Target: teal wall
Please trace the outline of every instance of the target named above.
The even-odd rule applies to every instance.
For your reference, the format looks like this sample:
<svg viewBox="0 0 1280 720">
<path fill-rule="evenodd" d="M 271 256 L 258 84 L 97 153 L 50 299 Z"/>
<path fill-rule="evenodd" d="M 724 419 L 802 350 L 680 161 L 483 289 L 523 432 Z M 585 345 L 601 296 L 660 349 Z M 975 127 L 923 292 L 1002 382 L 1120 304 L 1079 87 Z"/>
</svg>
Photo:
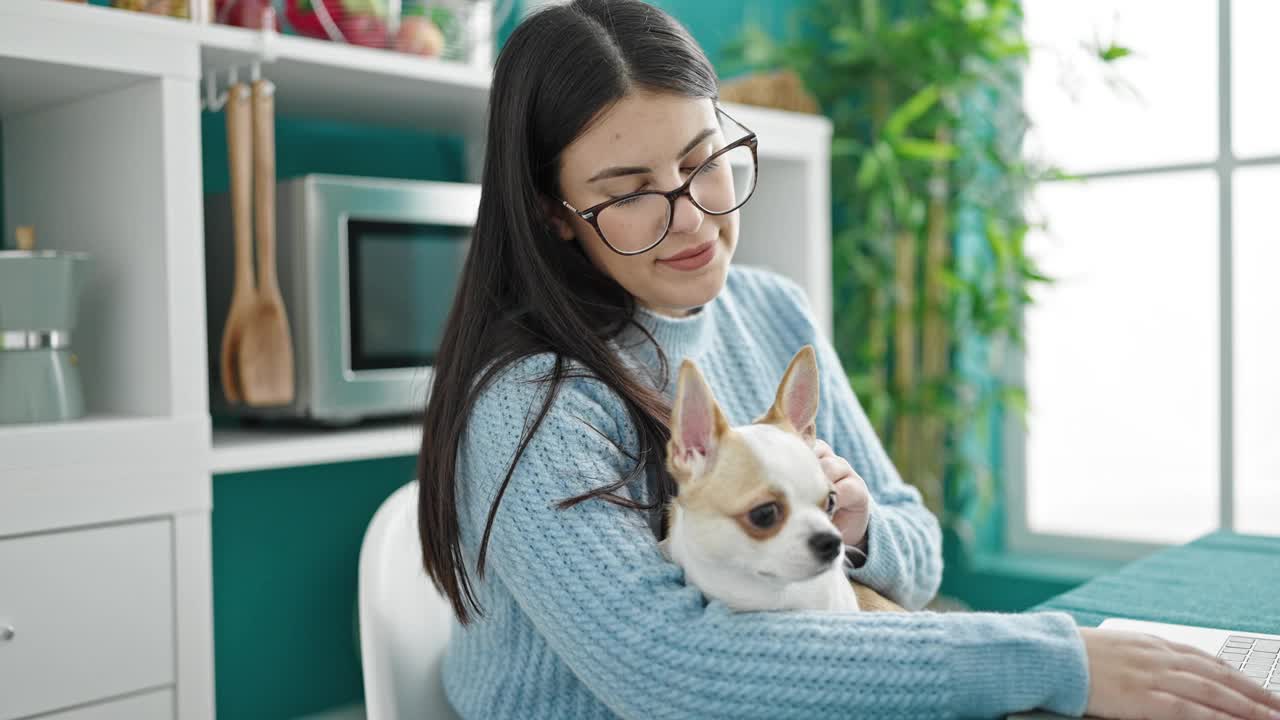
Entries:
<svg viewBox="0 0 1280 720">
<path fill-rule="evenodd" d="M 807 0 L 747 0 L 743 2 L 728 2 L 720 0 L 650 0 L 680 20 L 698 42 L 716 67 L 721 67 L 721 48 L 736 37 L 746 23 L 772 29 L 781 37 L 786 37 L 797 20 L 797 11 L 809 6 Z"/>
<path fill-rule="evenodd" d="M 214 476 L 212 525 L 216 701 L 219 717 L 240 720 L 290 718 L 360 701 L 363 693 L 353 628 L 358 552 L 363 531 L 380 501 L 413 476 L 413 458 L 395 459 Z M 277 171 L 281 177 L 318 172 L 418 179 L 461 180 L 464 173 L 462 146 L 457 139 L 410 131 L 358 126 L 304 118 L 282 117 L 277 120 Z M 659 4 L 683 21 L 716 63 L 721 45 L 730 39 L 744 20 L 754 20 L 768 27 L 781 27 L 800 0 L 755 0 L 732 4 L 694 0 L 661 0 Z M 227 184 L 225 127 L 222 114 L 205 113 L 202 119 L 204 184 L 207 192 L 225 191 Z"/>
<path fill-rule="evenodd" d="M 293 717 L 361 700 L 362 688 L 355 628 L 355 598 L 358 552 L 365 527 L 382 500 L 413 477 L 413 458 L 389 459 L 216 476 L 213 485 L 212 541 L 213 547 L 215 675 L 218 717 L 240 720 Z"/>
</svg>

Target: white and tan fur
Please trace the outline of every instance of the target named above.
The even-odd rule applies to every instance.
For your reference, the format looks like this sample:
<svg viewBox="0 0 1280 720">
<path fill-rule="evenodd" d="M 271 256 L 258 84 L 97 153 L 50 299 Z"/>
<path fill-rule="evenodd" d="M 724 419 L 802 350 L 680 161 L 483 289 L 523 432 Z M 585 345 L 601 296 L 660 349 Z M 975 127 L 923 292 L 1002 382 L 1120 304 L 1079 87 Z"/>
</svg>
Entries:
<svg viewBox="0 0 1280 720">
<path fill-rule="evenodd" d="M 835 496 L 813 449 L 819 390 L 816 360 L 812 346 L 805 346 L 792 360 L 780 384 L 772 407 L 751 425 L 730 428 L 699 369 L 687 359 L 681 366 L 674 403 L 667 465 L 679 488 L 668 508 L 668 535 L 661 545 L 666 556 L 685 570 L 686 580 L 709 597 L 740 611 L 799 609 L 823 610 L 902 609 L 868 588 L 851 584 L 844 573 L 845 549 L 830 514 Z M 752 520 L 775 518 L 763 528 Z"/>
</svg>

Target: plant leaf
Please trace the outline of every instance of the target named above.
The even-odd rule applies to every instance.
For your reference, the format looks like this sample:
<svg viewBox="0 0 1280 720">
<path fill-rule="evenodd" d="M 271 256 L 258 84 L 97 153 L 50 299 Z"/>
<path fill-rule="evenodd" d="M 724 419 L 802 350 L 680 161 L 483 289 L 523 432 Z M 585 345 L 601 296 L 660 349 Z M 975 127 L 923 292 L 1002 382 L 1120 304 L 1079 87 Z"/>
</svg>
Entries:
<svg viewBox="0 0 1280 720">
<path fill-rule="evenodd" d="M 896 148 L 900 155 L 911 159 L 930 160 L 955 160 L 959 155 L 959 150 L 954 144 L 940 143 L 935 141 L 912 138 L 904 138 L 896 142 Z"/>
<path fill-rule="evenodd" d="M 938 87 L 932 83 L 924 87 L 894 111 L 885 123 L 884 134 L 889 137 L 900 137 L 909 125 L 918 120 L 938 102 L 941 96 Z"/>
<path fill-rule="evenodd" d="M 1132 54 L 1132 49 L 1112 44 L 1110 46 L 1100 49 L 1098 55 L 1101 60 L 1105 62 L 1111 62 L 1128 56 Z"/>
</svg>

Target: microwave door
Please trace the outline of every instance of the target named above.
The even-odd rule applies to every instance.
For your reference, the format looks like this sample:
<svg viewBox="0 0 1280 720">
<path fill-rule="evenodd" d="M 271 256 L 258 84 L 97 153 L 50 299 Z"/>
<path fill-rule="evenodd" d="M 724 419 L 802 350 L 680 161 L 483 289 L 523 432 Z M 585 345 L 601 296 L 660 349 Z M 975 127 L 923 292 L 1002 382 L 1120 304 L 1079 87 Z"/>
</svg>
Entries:
<svg viewBox="0 0 1280 720">
<path fill-rule="evenodd" d="M 362 386 L 379 395 L 396 386 L 395 379 L 408 384 L 406 402 L 412 402 L 407 411 L 420 411 L 429 377 L 429 368 L 434 362 L 469 245 L 470 227 L 417 223 L 349 219 L 347 223 L 345 323 L 343 362 L 343 378 L 357 394 Z M 378 407 L 385 407 L 392 398 L 378 398 Z"/>
</svg>

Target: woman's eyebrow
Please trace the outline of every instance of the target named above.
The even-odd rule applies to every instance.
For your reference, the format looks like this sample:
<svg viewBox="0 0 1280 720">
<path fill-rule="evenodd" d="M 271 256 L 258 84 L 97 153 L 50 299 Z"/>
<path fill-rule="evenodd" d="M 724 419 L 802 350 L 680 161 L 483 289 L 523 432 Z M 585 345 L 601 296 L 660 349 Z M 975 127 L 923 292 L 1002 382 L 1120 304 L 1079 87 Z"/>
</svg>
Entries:
<svg viewBox="0 0 1280 720">
<path fill-rule="evenodd" d="M 590 178 L 587 182 L 595 182 L 601 180 L 636 174 L 642 174 L 652 172 L 651 168 L 638 166 L 616 166 L 602 170 Z M 707 128 L 698 133 L 677 155 L 677 159 L 681 159 L 691 151 L 700 143 L 717 130 L 714 128 Z"/>
<path fill-rule="evenodd" d="M 682 159 L 706 138 L 716 132 L 716 128 L 706 128 L 691 140 L 680 152 L 677 156 L 677 159 Z"/>
</svg>

